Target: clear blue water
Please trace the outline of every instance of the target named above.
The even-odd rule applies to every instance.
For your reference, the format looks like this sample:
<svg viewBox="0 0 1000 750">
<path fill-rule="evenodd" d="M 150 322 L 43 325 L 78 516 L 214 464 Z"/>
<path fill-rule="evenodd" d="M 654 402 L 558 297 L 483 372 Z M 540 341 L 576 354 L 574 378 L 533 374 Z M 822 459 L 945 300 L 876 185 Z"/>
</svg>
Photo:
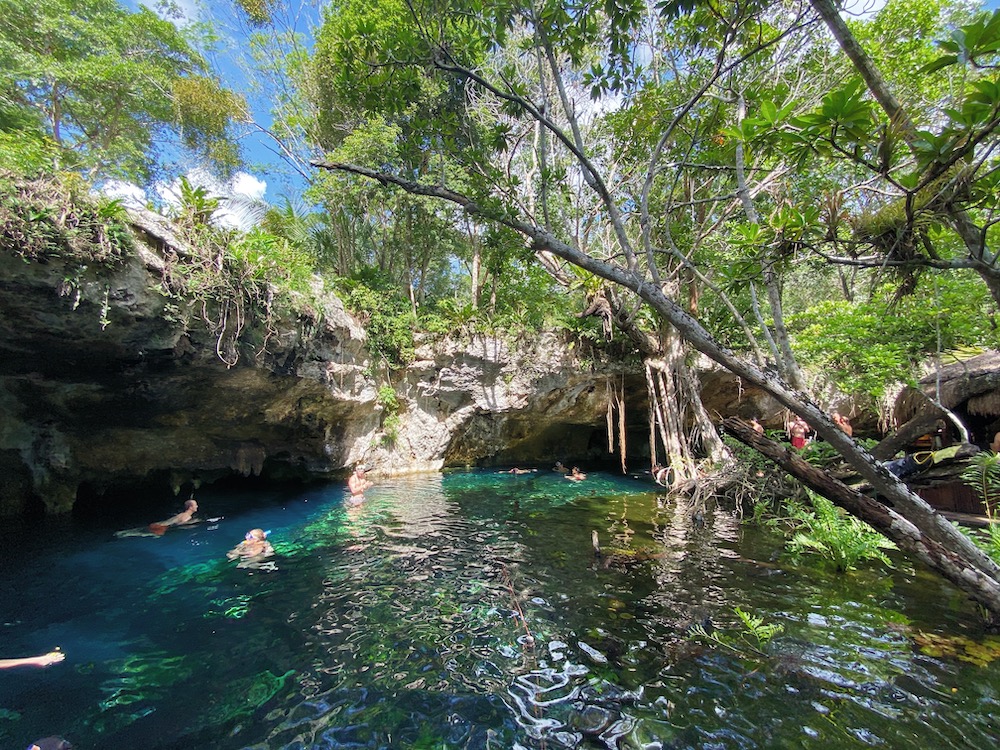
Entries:
<svg viewBox="0 0 1000 750">
<path fill-rule="evenodd" d="M 115 538 L 122 521 L 49 521 L 29 535 L 7 534 L 0 559 L 0 656 L 36 654 L 60 645 L 68 658 L 46 669 L 0 670 L 0 747 L 17 749 L 42 736 L 61 733 L 80 748 L 289 748 L 987 748 L 1000 740 L 1000 660 L 981 667 L 966 659 L 998 643 L 977 630 L 975 613 L 963 596 L 936 577 L 899 560 L 894 571 L 875 566 L 841 576 L 791 564 L 779 555 L 781 541 L 716 508 L 697 527 L 687 507 L 659 500 L 648 482 L 596 474 L 579 485 L 547 472 L 523 476 L 461 471 L 438 476 L 381 480 L 359 507 L 346 506 L 343 484 L 253 493 L 199 492 L 202 514 L 224 519 L 155 537 Z M 761 657 L 689 638 L 690 624 L 710 619 L 723 633 L 736 634 L 736 605 L 784 628 Z M 256 526 L 272 530 L 276 571 L 239 570 L 223 554 Z M 590 547 L 593 529 L 610 555 L 597 563 Z"/>
</svg>

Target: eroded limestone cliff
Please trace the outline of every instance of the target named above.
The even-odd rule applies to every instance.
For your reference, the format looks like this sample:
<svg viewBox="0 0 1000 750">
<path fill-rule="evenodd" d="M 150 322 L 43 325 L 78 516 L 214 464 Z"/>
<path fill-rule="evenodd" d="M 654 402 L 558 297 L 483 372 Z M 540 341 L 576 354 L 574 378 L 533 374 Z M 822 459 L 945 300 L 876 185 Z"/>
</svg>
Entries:
<svg viewBox="0 0 1000 750">
<path fill-rule="evenodd" d="M 127 223 L 105 224 L 97 210 L 57 181 L 5 182 L 0 199 L 0 516 L 35 509 L 58 513 L 112 494 L 141 502 L 149 494 L 180 491 L 228 477 L 300 478 L 337 473 L 361 460 L 383 474 L 436 470 L 448 465 L 542 464 L 556 460 L 618 464 L 608 450 L 606 417 L 613 392 L 624 406 L 630 470 L 648 469 L 648 409 L 644 369 L 639 357 L 590 350 L 563 331 L 523 337 L 460 334 L 417 342 L 415 359 L 404 371 L 390 371 L 372 358 L 363 326 L 318 279 L 295 299 L 280 298 L 275 286 L 257 278 L 250 296 L 242 296 L 242 282 L 223 281 L 233 265 L 226 248 L 198 249 L 164 217 L 144 210 L 130 210 Z M 781 424 L 775 405 L 725 373 L 703 371 L 703 398 L 709 413 L 760 417 Z"/>
<path fill-rule="evenodd" d="M 13 514 L 39 504 L 51 512 L 66 512 L 83 495 L 182 487 L 234 475 L 305 476 L 339 471 L 359 460 L 387 473 L 432 470 L 450 464 L 517 462 L 600 455 L 609 379 L 627 391 L 634 428 L 641 433 L 645 426 L 644 385 L 635 362 L 584 366 L 564 335 L 551 334 L 520 342 L 475 336 L 419 344 L 416 361 L 402 374 L 373 367 L 363 329 L 334 295 L 318 290 L 298 312 L 267 322 L 244 319 L 238 332 L 203 301 L 173 294 L 163 282 L 178 241 L 162 221 L 142 212 L 131 215 L 138 240 L 133 251 L 114 263 L 85 265 L 71 252 L 27 256 L 9 245 L 0 251 L 0 513 Z M 399 405 L 390 424 L 379 391 L 388 385 L 397 395 Z"/>
</svg>

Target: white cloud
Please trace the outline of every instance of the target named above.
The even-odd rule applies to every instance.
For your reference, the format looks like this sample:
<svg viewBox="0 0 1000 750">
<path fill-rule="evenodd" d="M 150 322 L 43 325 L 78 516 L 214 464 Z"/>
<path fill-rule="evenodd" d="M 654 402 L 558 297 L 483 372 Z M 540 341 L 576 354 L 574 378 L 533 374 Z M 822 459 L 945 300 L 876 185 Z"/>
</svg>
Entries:
<svg viewBox="0 0 1000 750">
<path fill-rule="evenodd" d="M 223 188 L 222 194 L 227 198 L 223 205 L 213 216 L 213 220 L 220 226 L 248 231 L 260 222 L 266 206 L 263 199 L 268 183 L 248 173 L 238 172 Z"/>
<path fill-rule="evenodd" d="M 237 229 L 247 231 L 260 222 L 260 218 L 266 205 L 263 200 L 268 185 L 265 181 L 245 172 L 239 172 L 227 182 L 221 182 L 204 170 L 196 169 L 185 175 L 191 186 L 204 188 L 207 192 L 207 197 L 218 199 L 221 206 L 213 213 L 212 221 L 220 227 Z M 181 201 L 180 178 L 169 184 L 157 184 L 156 189 L 167 210 L 179 208 Z"/>
<path fill-rule="evenodd" d="M 231 192 L 238 195 L 244 195 L 258 200 L 262 200 L 267 187 L 266 181 L 261 180 L 250 174 L 243 172 L 239 172 L 230 180 L 229 185 Z"/>
<path fill-rule="evenodd" d="M 147 203 L 148 199 L 145 190 L 134 184 L 121 181 L 110 181 L 101 186 L 100 193 L 111 199 L 118 199 L 122 201 L 124 205 L 132 207 L 144 207 Z"/>
</svg>

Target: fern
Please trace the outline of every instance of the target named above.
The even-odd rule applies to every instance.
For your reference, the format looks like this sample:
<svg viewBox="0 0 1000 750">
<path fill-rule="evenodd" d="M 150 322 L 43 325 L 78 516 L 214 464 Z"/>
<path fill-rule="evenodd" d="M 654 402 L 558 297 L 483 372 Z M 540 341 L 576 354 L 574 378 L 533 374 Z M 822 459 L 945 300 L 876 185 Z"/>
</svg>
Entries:
<svg viewBox="0 0 1000 750">
<path fill-rule="evenodd" d="M 832 563 L 838 572 L 843 572 L 855 568 L 860 561 L 877 560 L 892 568 L 892 562 L 882 550 L 895 548 L 891 542 L 864 522 L 845 514 L 829 500 L 809 491 L 812 509 L 808 510 L 799 506 L 790 505 L 789 510 L 791 515 L 799 524 L 798 530 L 785 546 L 794 555 L 805 553 L 817 554 Z"/>
<path fill-rule="evenodd" d="M 961 476 L 962 480 L 970 487 L 985 507 L 987 515 L 991 520 L 995 518 L 1000 504 L 1000 455 L 986 450 L 971 457 L 969 464 Z"/>
<path fill-rule="evenodd" d="M 742 657 L 753 656 L 762 657 L 767 655 L 766 648 L 774 636 L 784 631 L 784 626 L 776 623 L 766 623 L 763 617 L 757 616 L 743 610 L 738 606 L 733 609 L 740 620 L 741 628 L 724 631 L 716 629 L 709 631 L 704 624 L 695 624 L 690 628 L 688 638 L 710 641 Z"/>
<path fill-rule="evenodd" d="M 1000 518 L 997 513 L 1000 509 L 1000 454 L 984 451 L 971 457 L 969 464 L 960 477 L 970 487 L 984 506 L 989 523 L 984 535 L 979 532 L 966 532 L 968 536 L 988 554 L 996 562 L 1000 563 Z"/>
<path fill-rule="evenodd" d="M 734 610 L 743 623 L 747 633 L 756 640 L 759 648 L 763 649 L 775 635 L 783 632 L 784 628 L 782 624 L 767 624 L 762 617 L 753 615 L 743 610 L 737 606 Z"/>
</svg>

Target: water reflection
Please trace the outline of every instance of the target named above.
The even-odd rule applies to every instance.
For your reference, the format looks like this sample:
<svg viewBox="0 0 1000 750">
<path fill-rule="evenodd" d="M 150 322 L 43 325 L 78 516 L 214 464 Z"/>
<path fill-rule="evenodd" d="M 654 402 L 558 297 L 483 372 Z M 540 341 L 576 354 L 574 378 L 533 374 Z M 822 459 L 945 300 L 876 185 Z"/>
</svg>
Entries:
<svg viewBox="0 0 1000 750">
<path fill-rule="evenodd" d="M 579 485 L 542 471 L 522 476 L 470 473 L 381 482 L 356 506 L 345 504 L 343 487 L 314 488 L 279 505 L 260 497 L 241 498 L 216 529 L 191 530 L 151 541 L 82 536 L 62 545 L 66 555 L 43 564 L 21 561 L 0 583 L 38 611 L 23 611 L 5 596 L 2 613 L 13 651 L 34 652 L 56 637 L 69 655 L 64 670 L 0 679 L 0 743 L 14 747 L 57 730 L 82 747 L 215 748 L 709 748 L 985 747 L 997 739 L 993 718 L 1000 702 L 1000 667 L 965 661 L 985 639 L 968 627 L 973 613 L 948 587 L 902 565 L 888 575 L 877 567 L 839 578 L 786 564 L 776 540 L 710 505 L 700 517 L 687 504 L 658 497 L 640 482 L 595 474 Z M 737 605 L 785 628 L 764 658 L 735 653 L 689 639 L 694 623 L 734 628 Z M 236 569 L 223 558 L 229 540 L 250 525 L 271 529 L 277 569 L 260 576 Z M 592 538 L 596 531 L 602 555 L 595 556 Z M 45 643 L 31 643 L 34 632 L 45 633 Z M 205 493 L 208 504 L 228 502 Z"/>
</svg>

